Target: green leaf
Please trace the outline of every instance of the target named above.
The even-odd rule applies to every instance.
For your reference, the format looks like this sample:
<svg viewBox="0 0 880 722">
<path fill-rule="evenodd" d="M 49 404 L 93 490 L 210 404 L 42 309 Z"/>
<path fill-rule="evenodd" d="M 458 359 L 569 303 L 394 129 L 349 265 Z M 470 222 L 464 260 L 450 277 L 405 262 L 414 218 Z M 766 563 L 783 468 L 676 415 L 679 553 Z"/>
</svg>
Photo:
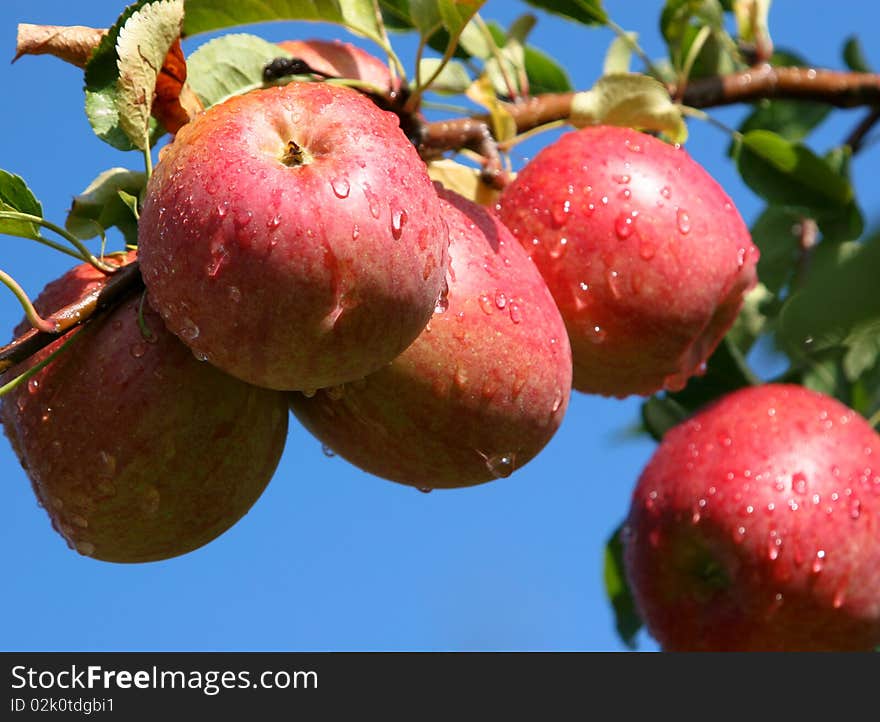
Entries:
<svg viewBox="0 0 880 722">
<path fill-rule="evenodd" d="M 184 34 L 188 36 L 239 25 L 285 20 L 322 21 L 341 25 L 354 34 L 365 37 L 383 45 L 382 33 L 371 0 L 274 0 L 270 3 L 263 0 L 186 0 L 186 14 L 184 22 Z"/>
<path fill-rule="evenodd" d="M 15 211 L 43 218 L 43 208 L 21 176 L 0 169 L 0 211 Z M 33 239 L 40 237 L 39 228 L 33 223 L 0 218 L 0 233 Z"/>
<path fill-rule="evenodd" d="M 611 535 L 606 545 L 604 556 L 604 582 L 607 595 L 615 614 L 615 623 L 618 634 L 625 645 L 632 650 L 636 648 L 636 636 L 643 624 L 638 612 L 634 599 L 626 578 L 623 555 L 624 549 L 622 540 L 624 524 L 620 525 Z"/>
<path fill-rule="evenodd" d="M 572 19 L 587 25 L 603 25 L 607 23 L 608 17 L 602 6 L 601 0 L 525 0 L 529 5 L 565 17 Z"/>
<path fill-rule="evenodd" d="M 829 105 L 817 102 L 782 100 L 763 100 L 756 104 L 754 111 L 744 120 L 739 129 L 742 134 L 755 130 L 764 130 L 771 131 L 790 141 L 795 142 L 802 140 L 828 116 L 832 109 Z"/>
<path fill-rule="evenodd" d="M 145 6 L 130 17 L 120 30 L 116 46 L 118 61 L 117 97 L 116 102 L 120 126 L 135 146 L 142 150 L 148 150 L 150 142 L 150 120 L 156 82 L 165 58 L 172 44 L 179 38 L 183 20 L 183 0 L 161 0 Z"/>
<path fill-rule="evenodd" d="M 744 135 L 737 159 L 738 169 L 743 179 L 751 189 L 771 203 L 808 208 L 819 214 L 830 211 L 838 211 L 851 202 L 853 193 L 850 183 L 835 171 L 827 161 L 820 158 L 803 145 L 790 142 L 773 132 L 764 130 L 754 130 Z"/>
<path fill-rule="evenodd" d="M 669 48 L 669 55 L 675 69 L 680 72 L 699 38 L 703 45 L 699 48 L 689 75 L 693 77 L 722 74 L 732 71 L 734 66 L 731 50 L 735 47 L 733 41 L 725 30 L 723 9 L 717 0 L 667 0 L 660 17 L 660 30 Z M 708 28 L 710 32 L 709 37 L 703 41 L 700 34 L 705 32 L 704 28 Z"/>
<path fill-rule="evenodd" d="M 573 89 L 570 79 L 564 67 L 543 51 L 531 45 L 526 45 L 524 63 L 531 93 L 535 94 L 559 92 L 568 92 Z"/>
<path fill-rule="evenodd" d="M 257 36 L 248 34 L 226 34 L 205 43 L 187 58 L 187 81 L 206 108 L 256 85 L 262 84 L 263 67 L 274 58 L 292 56 L 280 47 Z"/>
<path fill-rule="evenodd" d="M 793 274 L 799 251 L 799 225 L 803 216 L 795 210 L 783 206 L 769 205 L 753 224 L 751 230 L 752 240 L 759 249 L 760 253 L 757 269 L 758 277 L 766 288 L 772 293 L 776 294 L 789 282 Z"/>
<path fill-rule="evenodd" d="M 119 99 L 117 83 L 119 76 L 118 59 L 116 47 L 120 31 L 131 17 L 141 9 L 160 0 L 140 0 L 127 7 L 108 31 L 90 57 L 85 69 L 85 111 L 92 129 L 99 138 L 119 150 L 132 150 L 135 146 L 120 125 L 118 106 Z M 164 132 L 155 119 L 149 118 L 150 144 L 155 142 Z"/>
<path fill-rule="evenodd" d="M 410 14 L 409 4 L 408 0 L 380 0 L 380 7 L 384 24 L 388 30 L 395 31 L 404 31 L 413 29 L 415 26 Z"/>
<path fill-rule="evenodd" d="M 874 367 L 880 357 L 880 318 L 874 318 L 862 323 L 856 324 L 847 336 L 844 343 L 847 349 L 843 359 L 843 371 L 847 381 L 854 382 L 866 372 Z"/>
<path fill-rule="evenodd" d="M 454 61 L 449 61 L 443 67 L 439 74 L 431 84 L 430 89 L 434 92 L 440 93 L 457 94 L 464 93 L 470 85 L 472 80 L 467 70 L 461 63 Z M 420 63 L 420 78 L 430 78 L 442 61 L 437 58 L 423 58 Z"/>
<path fill-rule="evenodd" d="M 137 243 L 137 228 L 136 205 L 134 211 L 120 194 L 124 193 L 135 198 L 143 191 L 146 181 L 146 174 L 122 168 L 111 168 L 98 175 L 82 193 L 74 197 L 72 205 L 65 222 L 65 228 L 78 238 L 84 240 L 103 234 L 108 229 L 115 227 L 119 228 L 127 243 Z"/>
<path fill-rule="evenodd" d="M 754 343 L 767 326 L 768 318 L 767 310 L 774 302 L 774 296 L 763 283 L 759 283 L 746 294 L 741 310 L 727 334 L 728 340 L 743 354 L 748 353 Z"/>
<path fill-rule="evenodd" d="M 629 72 L 632 54 L 632 46 L 622 37 L 616 36 L 611 42 L 605 56 L 603 67 L 603 75 L 609 75 Z M 637 41 L 638 34 L 634 32 L 630 32 L 625 34 L 633 42 Z"/>
<path fill-rule="evenodd" d="M 843 59 L 848 68 L 853 71 L 868 73 L 873 72 L 865 57 L 860 42 L 854 34 L 846 40 L 843 50 Z"/>
<path fill-rule="evenodd" d="M 812 259 L 812 269 L 804 285 L 785 302 L 779 317 L 778 336 L 786 349 L 797 356 L 840 345 L 860 326 L 880 319 L 880 295 L 877 282 L 880 265 L 880 234 L 876 234 L 862 243 L 847 243 L 817 247 Z"/>
<path fill-rule="evenodd" d="M 648 76 L 636 74 L 620 74 L 601 77 L 590 91 L 579 92 L 574 96 L 569 121 L 576 127 L 597 124 L 616 125 L 664 132 L 675 142 L 683 143 L 687 136 L 687 127 L 683 120 L 679 107 L 671 101 L 666 87 L 658 81 Z"/>
<path fill-rule="evenodd" d="M 685 420 L 688 416 L 688 411 L 672 398 L 667 395 L 653 396 L 644 401 L 641 406 L 642 424 L 655 441 L 659 442 L 668 430 Z"/>
</svg>

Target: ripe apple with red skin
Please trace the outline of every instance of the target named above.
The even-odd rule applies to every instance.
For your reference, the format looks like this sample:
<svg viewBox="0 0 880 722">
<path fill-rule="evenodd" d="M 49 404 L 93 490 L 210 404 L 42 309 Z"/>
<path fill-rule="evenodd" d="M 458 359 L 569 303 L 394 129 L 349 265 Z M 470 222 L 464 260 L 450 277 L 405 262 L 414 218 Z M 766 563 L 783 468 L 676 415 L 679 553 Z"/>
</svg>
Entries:
<svg viewBox="0 0 880 722">
<path fill-rule="evenodd" d="M 508 475 L 534 457 L 555 433 L 567 408 L 571 379 L 571 354 L 562 319 L 539 273 L 506 228 L 490 212 L 454 193 L 441 190 L 442 211 L 451 231 L 448 295 L 418 339 L 394 361 L 376 373 L 340 389 L 324 389 L 310 398 L 300 393 L 290 394 L 292 410 L 305 427 L 336 453 L 369 473 L 424 489 L 470 486 Z"/>
<path fill-rule="evenodd" d="M 738 391 L 725 397 L 668 432 L 638 481 L 624 533 L 625 566 L 637 604 L 651 633 L 666 650 L 738 651 L 870 650 L 880 643 L 880 437 L 862 417 L 836 400 L 800 386 L 770 384 Z"/>
<path fill-rule="evenodd" d="M 393 82 L 387 65 L 373 55 L 350 43 L 337 40 L 308 39 L 283 41 L 276 44 L 317 71 L 335 77 L 361 80 L 374 86 L 385 94 L 399 88 L 399 82 Z"/>
<path fill-rule="evenodd" d="M 755 285 L 758 253 L 738 212 L 719 184 L 683 150 L 629 128 L 596 126 L 570 132 L 541 150 L 502 193 L 497 211 L 527 251 L 544 276 L 566 322 L 573 349 L 575 389 L 617 397 L 680 389 L 701 367 L 736 318 L 746 292 Z"/>
<path fill-rule="evenodd" d="M 418 154 L 400 130 L 395 115 L 381 110 L 357 91 L 325 83 L 291 83 L 285 86 L 256 90 L 213 107 L 182 128 L 163 156 L 148 184 L 139 224 L 141 264 L 151 303 L 171 330 L 198 354 L 226 372 L 251 383 L 274 389 L 313 389 L 358 379 L 391 361 L 416 338 L 430 318 L 444 283 L 449 236 L 434 189 Z"/>
<path fill-rule="evenodd" d="M 164 328 L 161 318 L 144 304 L 143 320 L 151 335 L 145 339 L 138 322 L 141 295 L 137 293 L 86 326 L 71 332 L 75 337 L 71 347 L 2 399 L 0 415 L 5 431 L 55 529 L 81 554 L 112 562 L 145 562 L 173 557 L 198 548 L 225 532 L 251 508 L 273 475 L 286 440 L 288 413 L 285 394 L 248 385 L 194 358 L 190 350 Z M 44 314 L 54 311 L 98 287 L 104 275 L 88 265 L 80 265 L 48 285 L 35 303 Z M 4 382 L 38 364 L 66 341 L 60 338 L 6 374 Z"/>
</svg>

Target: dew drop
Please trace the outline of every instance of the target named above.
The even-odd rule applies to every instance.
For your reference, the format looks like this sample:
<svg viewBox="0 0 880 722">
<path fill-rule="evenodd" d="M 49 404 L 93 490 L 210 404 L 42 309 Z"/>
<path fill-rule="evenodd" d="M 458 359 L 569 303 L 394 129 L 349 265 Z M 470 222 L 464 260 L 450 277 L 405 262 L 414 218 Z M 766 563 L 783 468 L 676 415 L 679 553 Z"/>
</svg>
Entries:
<svg viewBox="0 0 880 722">
<path fill-rule="evenodd" d="M 336 454 L 327 444 L 322 444 L 321 449 L 324 456 L 328 458 L 332 458 L 336 456 Z"/>
<path fill-rule="evenodd" d="M 861 508 L 861 504 L 860 500 L 856 499 L 851 499 L 849 503 L 849 512 L 850 516 L 854 521 L 860 517 Z"/>
<path fill-rule="evenodd" d="M 111 476 L 116 473 L 117 462 L 116 457 L 104 450 L 100 450 L 98 456 L 99 465 L 101 473 L 107 476 Z"/>
<path fill-rule="evenodd" d="M 660 190 L 660 195 L 667 199 L 671 198 L 671 191 L 669 186 L 663 186 Z"/>
<path fill-rule="evenodd" d="M 351 236 L 353 241 L 355 241 L 359 238 L 360 234 L 360 231 L 359 226 L 356 222 L 353 226 L 352 230 L 352 234 Z"/>
<path fill-rule="evenodd" d="M 392 217 L 392 235 L 395 240 L 399 240 L 402 234 L 402 230 L 408 218 L 407 210 L 393 210 Z"/>
<path fill-rule="evenodd" d="M 591 342 L 598 344 L 604 342 L 607 336 L 607 332 L 602 328 L 598 325 L 594 325 L 591 330 L 590 336 L 588 337 Z"/>
<path fill-rule="evenodd" d="M 631 181 L 631 176 L 627 174 L 616 174 L 612 175 L 612 179 L 619 184 L 627 184 Z"/>
<path fill-rule="evenodd" d="M 495 295 L 495 304 L 498 309 L 504 309 L 507 304 L 507 297 L 502 291 L 498 290 Z"/>
<path fill-rule="evenodd" d="M 803 473 L 797 472 L 792 477 L 792 488 L 794 492 L 801 495 L 806 493 L 808 486 L 807 479 Z"/>
<path fill-rule="evenodd" d="M 142 343 L 138 342 L 131 345 L 129 349 L 130 353 L 133 358 L 142 358 L 146 352 L 146 346 Z"/>
<path fill-rule="evenodd" d="M 653 243 L 647 242 L 641 242 L 639 249 L 639 254 L 642 259 L 647 261 L 651 260 L 654 256 L 656 252 L 656 249 Z"/>
<path fill-rule="evenodd" d="M 301 393 L 307 398 L 313 398 L 318 390 L 314 388 L 301 389 Z"/>
<path fill-rule="evenodd" d="M 350 185 L 348 180 L 343 177 L 335 178 L 331 181 L 331 187 L 337 198 L 344 199 L 348 197 L 350 190 Z"/>
<path fill-rule="evenodd" d="M 28 389 L 29 393 L 34 394 L 38 392 L 39 388 L 39 381 L 36 377 L 32 377 L 28 382 Z"/>
<path fill-rule="evenodd" d="M 197 360 L 201 362 L 205 362 L 209 359 L 209 355 L 204 352 L 199 350 L 193 349 L 192 351 L 193 355 Z"/>
<path fill-rule="evenodd" d="M 836 610 L 843 606 L 846 598 L 846 584 L 842 584 L 834 593 L 832 601 L 832 605 Z"/>
<path fill-rule="evenodd" d="M 485 458 L 486 467 L 495 478 L 505 478 L 510 476 L 513 472 L 515 468 L 515 456 L 512 452 L 490 456 Z"/>
<path fill-rule="evenodd" d="M 633 210 L 631 213 L 622 213 L 618 215 L 615 221 L 615 232 L 619 239 L 623 240 L 627 238 L 631 235 L 638 212 Z"/>
<path fill-rule="evenodd" d="M 510 302 L 508 305 L 508 310 L 511 321 L 515 324 L 519 324 L 521 322 L 522 318 L 521 310 L 518 304 L 514 302 Z"/>
<path fill-rule="evenodd" d="M 216 209 L 217 214 L 219 218 L 223 218 L 227 215 L 229 207 L 228 201 L 224 201 L 224 202 L 218 205 Z"/>
<path fill-rule="evenodd" d="M 811 566 L 811 571 L 815 574 L 820 573 L 824 567 L 826 552 L 823 550 L 818 550 Z"/>
<path fill-rule="evenodd" d="M 492 314 L 494 305 L 488 294 L 484 293 L 479 296 L 479 304 L 482 310 L 487 314 Z"/>
<path fill-rule="evenodd" d="M 187 341 L 194 341 L 200 335 L 200 329 L 192 320 L 187 317 L 184 317 L 181 322 L 181 326 L 179 332 L 180 337 Z"/>
<path fill-rule="evenodd" d="M 559 229 L 568 221 L 571 207 L 571 201 L 566 199 L 563 203 L 553 206 L 551 212 L 552 227 Z"/>
<path fill-rule="evenodd" d="M 228 286 L 228 296 L 231 301 L 235 303 L 240 302 L 242 296 L 241 292 L 239 288 L 235 286 Z"/>
<path fill-rule="evenodd" d="M 424 494 L 428 494 L 432 492 L 434 488 L 430 487 L 416 487 L 418 491 Z"/>
<path fill-rule="evenodd" d="M 266 222 L 266 227 L 271 230 L 275 230 L 280 226 L 282 218 L 280 214 L 276 214 Z"/>
<path fill-rule="evenodd" d="M 691 229 L 691 222 L 688 213 L 683 209 L 678 209 L 676 213 L 678 230 L 684 235 L 688 234 Z"/>
</svg>

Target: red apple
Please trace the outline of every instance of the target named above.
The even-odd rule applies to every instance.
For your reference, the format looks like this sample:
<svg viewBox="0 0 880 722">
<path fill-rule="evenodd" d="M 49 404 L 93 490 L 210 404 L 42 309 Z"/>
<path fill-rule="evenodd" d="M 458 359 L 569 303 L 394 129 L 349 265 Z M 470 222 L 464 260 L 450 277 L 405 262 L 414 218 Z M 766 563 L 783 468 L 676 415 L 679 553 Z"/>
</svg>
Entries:
<svg viewBox="0 0 880 722">
<path fill-rule="evenodd" d="M 564 325 L 542 278 L 504 226 L 484 209 L 454 193 L 441 190 L 442 210 L 451 234 L 448 294 L 419 338 L 391 364 L 364 379 L 337 389 L 324 389 L 310 398 L 300 393 L 291 394 L 291 408 L 299 420 L 330 449 L 371 474 L 425 489 L 470 486 L 508 475 L 534 457 L 552 437 L 563 418 L 570 394 L 571 356 Z"/>
<path fill-rule="evenodd" d="M 575 389 L 615 397 L 681 389 L 689 377 L 699 372 L 740 311 L 745 292 L 755 285 L 758 251 L 733 203 L 713 178 L 682 149 L 633 130 L 619 127 L 591 127 L 568 133 L 539 152 L 501 195 L 498 211 L 543 274 L 565 320 L 573 349 Z"/>
<path fill-rule="evenodd" d="M 386 93 L 399 88 L 399 82 L 393 83 L 387 65 L 373 55 L 350 43 L 337 40 L 308 39 L 281 41 L 278 45 L 306 63 L 314 70 L 336 77 L 361 80 Z"/>
<path fill-rule="evenodd" d="M 443 286 L 447 261 L 448 233 L 425 165 L 399 128 L 395 115 L 381 110 L 357 91 L 324 83 L 295 83 L 249 92 L 213 107 L 180 130 L 149 181 L 139 227 L 141 262 L 150 301 L 168 325 L 193 351 L 239 379 L 273 389 L 311 389 L 352 381 L 387 364 L 416 338 L 430 318 Z"/>
<path fill-rule="evenodd" d="M 868 650 L 880 644 L 880 438 L 862 417 L 836 400 L 799 386 L 765 385 L 734 392 L 668 432 L 638 481 L 624 535 L 626 569 L 637 604 L 652 635 L 668 650 L 737 651 L 762 650 Z"/>
<path fill-rule="evenodd" d="M 176 556 L 200 547 L 224 532 L 248 511 L 272 477 L 285 443 L 288 413 L 285 395 L 245 384 L 200 361 L 164 327 L 160 316 L 145 306 L 142 318 L 151 335 L 145 339 L 138 322 L 139 293 L 104 315 L 72 333 L 76 336 L 71 347 L 2 399 L 0 419 L 41 504 L 48 513 L 55 529 L 81 554 L 112 562 L 145 562 Z M 48 285 L 35 304 L 44 313 L 58 309 L 98 286 L 103 274 L 83 264 Z M 61 338 L 6 374 L 4 382 L 37 364 L 65 342 Z"/>
</svg>

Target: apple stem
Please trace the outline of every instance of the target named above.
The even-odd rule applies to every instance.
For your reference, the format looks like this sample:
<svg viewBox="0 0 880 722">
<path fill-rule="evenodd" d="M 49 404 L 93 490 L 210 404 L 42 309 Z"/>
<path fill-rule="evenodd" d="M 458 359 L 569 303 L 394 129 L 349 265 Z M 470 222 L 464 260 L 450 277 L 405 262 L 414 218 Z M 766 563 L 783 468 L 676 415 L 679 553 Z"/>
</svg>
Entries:
<svg viewBox="0 0 880 722">
<path fill-rule="evenodd" d="M 36 310 L 32 302 L 26 293 L 16 281 L 8 274 L 0 269 L 0 282 L 10 290 L 19 302 L 25 313 L 26 318 L 33 328 L 41 332 L 53 334 L 58 332 L 57 323 L 43 319 Z"/>
<path fill-rule="evenodd" d="M 60 347 L 56 349 L 44 359 L 0 387 L 0 397 L 1 397 L 26 382 L 61 354 L 67 351 L 78 338 L 78 334 L 71 334 Z"/>
<path fill-rule="evenodd" d="M 54 324 L 54 332 L 47 332 L 32 328 L 27 331 L 5 346 L 0 349 L 0 373 L 4 372 L 54 341 L 61 335 L 95 317 L 101 312 L 115 306 L 121 299 L 143 287 L 143 282 L 137 261 L 117 267 L 116 273 L 107 276 L 102 285 L 90 291 L 81 298 L 50 315 L 48 321 Z"/>
<path fill-rule="evenodd" d="M 41 237 L 33 239 L 46 245 L 65 252 L 89 263 L 97 269 L 107 273 L 115 272 L 115 267 L 106 264 L 94 256 L 81 241 L 65 229 L 39 216 L 17 211 L 0 211 L 0 219 L 15 220 L 38 225 L 56 233 L 64 238 L 79 251 L 78 255 L 68 251 L 61 246 Z"/>
</svg>

